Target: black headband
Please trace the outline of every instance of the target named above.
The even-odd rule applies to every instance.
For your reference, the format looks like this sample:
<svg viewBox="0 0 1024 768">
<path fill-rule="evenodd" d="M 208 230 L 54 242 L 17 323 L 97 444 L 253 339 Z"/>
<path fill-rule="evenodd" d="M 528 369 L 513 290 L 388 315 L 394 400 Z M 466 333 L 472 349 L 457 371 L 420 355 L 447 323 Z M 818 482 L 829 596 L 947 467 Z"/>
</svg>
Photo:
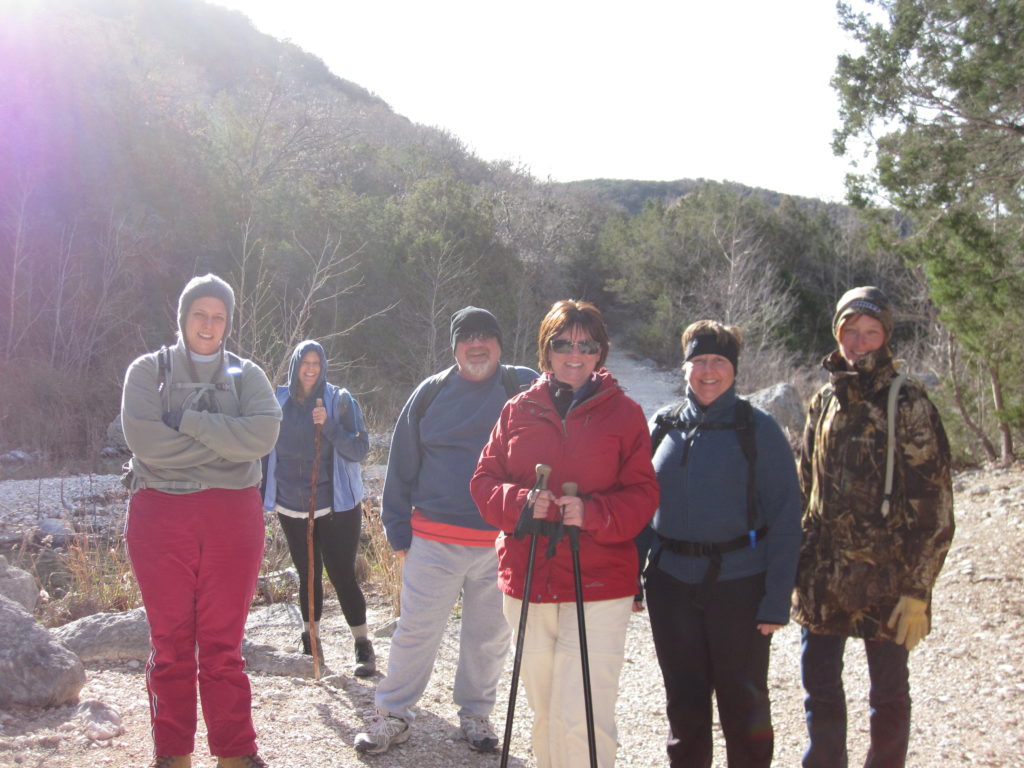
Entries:
<svg viewBox="0 0 1024 768">
<path fill-rule="evenodd" d="M 738 347 L 730 337 L 726 337 L 727 341 L 720 341 L 716 334 L 702 334 L 691 339 L 684 352 L 684 363 L 697 356 L 710 354 L 722 356 L 730 361 L 733 366 L 735 372 L 738 368 Z"/>
</svg>

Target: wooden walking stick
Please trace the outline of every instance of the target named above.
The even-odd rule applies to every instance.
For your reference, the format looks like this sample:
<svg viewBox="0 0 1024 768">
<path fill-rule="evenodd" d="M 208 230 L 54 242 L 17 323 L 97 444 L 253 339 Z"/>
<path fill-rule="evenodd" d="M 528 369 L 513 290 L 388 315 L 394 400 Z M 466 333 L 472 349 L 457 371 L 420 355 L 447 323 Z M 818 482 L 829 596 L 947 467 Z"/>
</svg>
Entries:
<svg viewBox="0 0 1024 768">
<path fill-rule="evenodd" d="M 314 680 L 320 680 L 320 667 L 318 641 L 318 631 L 315 613 L 315 547 L 314 538 L 316 495 L 321 444 L 322 424 L 314 424 L 314 455 L 311 476 L 311 484 L 309 508 L 307 522 L 307 605 L 309 624 L 310 650 L 312 655 Z M 316 399 L 316 408 L 323 407 L 323 401 L 320 397 Z"/>
<path fill-rule="evenodd" d="M 575 525 L 564 526 L 569 540 L 573 566 L 575 593 L 582 672 L 585 714 L 587 728 L 589 756 L 591 768 L 597 768 L 596 746 L 591 683 L 581 578 L 580 553 L 580 527 Z M 562 488 L 564 496 L 577 496 L 578 485 L 574 482 L 564 482 Z"/>
</svg>

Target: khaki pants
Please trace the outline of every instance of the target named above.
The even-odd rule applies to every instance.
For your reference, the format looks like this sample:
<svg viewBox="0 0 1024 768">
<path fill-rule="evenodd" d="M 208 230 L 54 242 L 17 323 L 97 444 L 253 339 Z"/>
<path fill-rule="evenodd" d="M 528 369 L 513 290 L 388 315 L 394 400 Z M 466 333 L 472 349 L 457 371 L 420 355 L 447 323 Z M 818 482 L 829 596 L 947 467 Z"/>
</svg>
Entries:
<svg viewBox="0 0 1024 768">
<path fill-rule="evenodd" d="M 531 603 L 527 618 L 521 672 L 529 704 L 534 714 L 532 742 L 537 768 L 580 768 L 589 764 L 589 756 L 576 605 L 572 603 Z M 599 768 L 610 768 L 614 765 L 617 745 L 617 733 L 614 716 L 627 627 L 630 618 L 633 597 L 584 603 L 597 755 Z M 504 614 L 514 633 L 518 626 L 521 601 L 505 595 Z"/>
</svg>

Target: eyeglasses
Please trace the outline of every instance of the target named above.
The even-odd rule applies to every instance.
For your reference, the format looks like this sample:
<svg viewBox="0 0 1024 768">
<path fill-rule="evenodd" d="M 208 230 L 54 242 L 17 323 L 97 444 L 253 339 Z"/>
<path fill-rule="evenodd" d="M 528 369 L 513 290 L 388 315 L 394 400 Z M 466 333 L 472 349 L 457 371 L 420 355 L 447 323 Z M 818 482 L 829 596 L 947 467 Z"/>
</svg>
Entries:
<svg viewBox="0 0 1024 768">
<path fill-rule="evenodd" d="M 601 347 L 598 342 L 591 340 L 581 340 L 574 342 L 568 339 L 553 339 L 550 343 L 550 347 L 553 352 L 563 354 L 567 354 L 572 352 L 574 348 L 582 355 L 594 355 L 600 353 Z"/>
<path fill-rule="evenodd" d="M 457 338 L 457 342 L 476 343 L 486 342 L 497 338 L 497 336 L 494 332 L 488 331 L 480 331 L 466 334 L 459 334 Z"/>
</svg>

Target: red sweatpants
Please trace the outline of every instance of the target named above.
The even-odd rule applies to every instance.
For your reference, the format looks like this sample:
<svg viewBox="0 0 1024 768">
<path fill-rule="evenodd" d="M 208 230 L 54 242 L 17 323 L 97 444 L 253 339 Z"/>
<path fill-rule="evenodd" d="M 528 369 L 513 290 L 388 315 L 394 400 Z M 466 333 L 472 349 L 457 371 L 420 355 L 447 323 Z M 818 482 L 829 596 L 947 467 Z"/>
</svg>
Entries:
<svg viewBox="0 0 1024 768">
<path fill-rule="evenodd" d="M 257 487 L 238 490 L 212 489 L 186 494 L 170 494 L 148 488 L 134 493 L 129 503 L 125 534 L 128 553 L 139 585 L 150 626 L 152 652 L 146 667 L 155 755 L 188 755 L 194 751 L 196 724 L 196 688 L 198 684 L 211 754 L 224 758 L 256 753 L 255 732 L 251 716 L 251 691 L 241 655 L 241 641 L 263 554 L 264 534 L 262 503 Z"/>
</svg>

